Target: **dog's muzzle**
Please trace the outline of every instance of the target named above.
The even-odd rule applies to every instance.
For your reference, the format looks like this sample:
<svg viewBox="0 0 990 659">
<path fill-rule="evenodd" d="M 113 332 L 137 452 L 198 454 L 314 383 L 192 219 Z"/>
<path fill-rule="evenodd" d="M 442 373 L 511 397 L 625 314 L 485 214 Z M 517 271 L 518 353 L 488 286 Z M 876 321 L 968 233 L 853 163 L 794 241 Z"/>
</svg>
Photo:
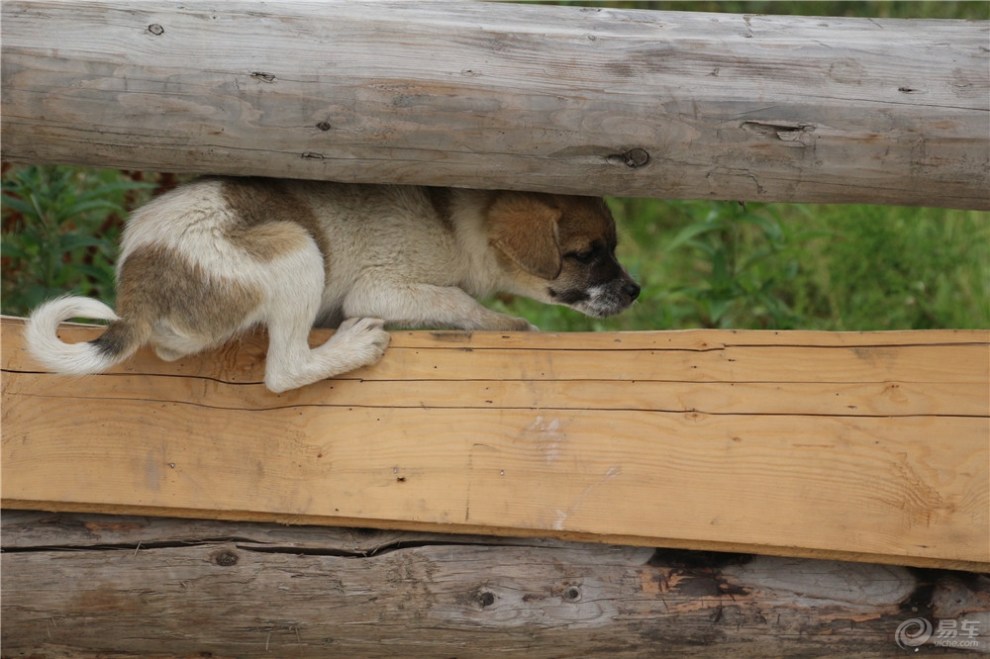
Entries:
<svg viewBox="0 0 990 659">
<path fill-rule="evenodd" d="M 617 314 L 629 307 L 640 295 L 641 287 L 634 281 L 627 277 L 604 285 L 594 286 L 587 290 L 588 298 L 575 305 L 578 310 L 590 316 L 601 318 Z"/>
</svg>

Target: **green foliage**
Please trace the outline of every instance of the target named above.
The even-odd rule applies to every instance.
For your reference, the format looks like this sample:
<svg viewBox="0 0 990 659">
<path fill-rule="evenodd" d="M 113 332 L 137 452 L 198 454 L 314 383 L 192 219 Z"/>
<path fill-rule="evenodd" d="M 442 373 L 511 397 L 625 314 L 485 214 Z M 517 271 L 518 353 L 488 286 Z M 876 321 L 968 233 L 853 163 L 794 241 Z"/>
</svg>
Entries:
<svg viewBox="0 0 990 659">
<path fill-rule="evenodd" d="M 805 266 L 790 291 L 809 328 L 869 330 L 990 327 L 990 214 L 925 208 L 919 209 L 857 205 L 815 208 L 792 206 L 796 221 L 828 228 L 820 239 L 805 245 Z"/>
<path fill-rule="evenodd" d="M 789 247 L 780 224 L 767 208 L 760 214 L 742 204 L 716 203 L 702 220 L 690 223 L 674 236 L 664 249 L 669 255 L 685 249 L 695 261 L 696 281 L 673 288 L 670 292 L 670 303 L 683 309 L 682 318 L 696 317 L 700 324 L 711 327 L 763 326 L 777 328 L 793 326 L 797 319 L 778 291 L 778 279 L 793 274 L 797 264 L 792 261 L 780 270 L 772 266 L 773 261 L 782 259 Z"/>
<path fill-rule="evenodd" d="M 752 204 L 614 198 L 610 202 L 619 226 L 619 258 L 644 288 L 639 302 L 621 315 L 604 320 L 592 319 L 570 310 L 505 296 L 489 301 L 493 307 L 526 317 L 546 331 L 665 329 L 701 327 L 859 330 L 990 327 L 990 214 L 938 209 L 855 205 Z M 2 304 L 4 313 L 23 315 L 44 300 L 73 291 L 113 302 L 113 269 L 124 213 L 149 197 L 150 184 L 134 180 L 139 174 L 65 167 L 12 167 L 3 177 Z"/>
<path fill-rule="evenodd" d="M 854 330 L 990 327 L 990 213 L 924 208 L 858 205 L 763 204 L 615 199 L 609 201 L 620 228 L 619 258 L 644 288 L 640 300 L 624 314 L 604 320 L 589 319 L 574 311 L 518 299 L 496 300 L 495 307 L 525 316 L 545 330 L 674 329 L 695 327 Z"/>
<path fill-rule="evenodd" d="M 46 299 L 71 292 L 112 300 L 114 289 L 114 263 L 125 204 L 136 201 L 134 192 L 154 186 L 129 179 L 116 170 L 90 170 L 66 167 L 32 167 L 13 168 L 4 175 L 2 185 L 2 232 L 0 236 L 0 257 L 2 261 L 2 303 L 4 312 L 22 314 Z"/>
</svg>

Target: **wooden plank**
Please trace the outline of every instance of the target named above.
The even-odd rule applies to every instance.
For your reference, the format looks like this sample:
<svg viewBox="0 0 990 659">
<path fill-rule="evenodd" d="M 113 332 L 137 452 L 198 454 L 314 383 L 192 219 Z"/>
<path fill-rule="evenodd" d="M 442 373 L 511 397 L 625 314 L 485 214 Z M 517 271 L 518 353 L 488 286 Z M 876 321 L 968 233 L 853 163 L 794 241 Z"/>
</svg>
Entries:
<svg viewBox="0 0 990 659">
<path fill-rule="evenodd" d="M 879 383 L 857 384 L 713 382 L 674 382 L 639 380 L 543 380 L 538 387 L 528 386 L 526 380 L 370 380 L 341 378 L 315 390 L 307 388 L 292 396 L 292 405 L 338 408 L 505 409 L 650 411 L 727 415 L 749 414 L 911 417 L 924 416 L 987 416 L 988 397 L 972 384 L 948 383 Z M 120 374 L 100 392 L 101 398 L 123 400 L 155 400 L 178 403 L 188 400 L 189 393 L 157 378 Z M 216 386 L 209 388 L 210 407 L 231 410 L 271 407 L 271 394 L 260 385 Z M 16 394 L 40 400 L 81 397 L 78 380 L 65 377 L 54 383 L 51 378 L 20 379 Z"/>
<path fill-rule="evenodd" d="M 582 333 L 398 332 L 393 335 L 389 359 L 371 368 L 350 373 L 344 379 L 377 380 L 541 380 L 545 381 L 630 380 L 681 382 L 812 383 L 848 384 L 853 383 L 983 384 L 990 381 L 990 365 L 983 358 L 990 331 L 943 330 L 920 332 L 796 332 L 738 331 L 713 331 Z M 110 373 L 134 373 L 213 378 L 230 383 L 261 383 L 267 338 L 261 332 L 207 356 L 165 363 L 146 350 Z M 14 340 L 9 349 L 9 367 L 17 371 L 35 368 Z M 93 338 L 93 327 L 65 325 L 60 333 L 68 342 Z M 313 346 L 328 340 L 330 331 L 316 331 L 310 339 Z M 20 324 L 20 319 L 4 318 L 4 324 Z M 604 357 L 607 368 L 596 368 Z"/>
<path fill-rule="evenodd" d="M 383 656 L 490 656 L 493 646 L 504 656 L 654 656 L 659 647 L 670 656 L 711 656 L 714 649 L 734 657 L 809 656 L 877 657 L 897 653 L 897 627 L 915 616 L 976 632 L 940 640 L 958 643 L 940 648 L 936 637 L 919 647 L 929 654 L 964 650 L 990 652 L 990 576 L 867 564 L 731 554 L 698 553 L 524 539 L 375 532 L 329 528 L 5 511 L 2 518 L 3 653 L 38 657 L 209 656 L 268 657 Z"/>
<path fill-rule="evenodd" d="M 889 203 L 990 209 L 990 83 L 987 21 L 911 20 L 765 16 L 450 2 L 224 2 L 222 11 L 202 0 L 169 5 L 112 0 L 98 2 L 10 0 L 3 3 L 2 120 L 5 159 L 20 162 L 65 162 L 136 169 L 537 190 L 571 193 L 767 201 Z"/>
<path fill-rule="evenodd" d="M 633 350 L 638 337 L 654 346 L 657 336 L 620 334 L 625 351 L 571 349 L 581 338 L 559 334 L 556 349 L 523 349 L 525 335 L 515 336 L 512 349 L 486 348 L 493 336 L 461 335 L 457 349 L 427 333 L 401 334 L 380 364 L 347 379 L 331 380 L 287 394 L 272 395 L 260 385 L 261 338 L 169 365 L 142 354 L 110 374 L 77 379 L 38 372 L 23 355 L 20 321 L 3 321 L 3 500 L 6 507 L 54 510 L 103 511 L 513 535 L 536 535 L 649 545 L 848 558 L 919 565 L 990 566 L 990 418 L 987 397 L 990 332 L 915 332 L 911 344 L 883 346 L 883 333 L 860 336 L 863 346 L 835 346 L 855 340 L 822 334 L 822 348 L 813 348 L 814 333 L 804 333 L 801 359 L 808 363 L 799 369 L 784 333 L 779 348 L 750 341 L 733 365 L 702 368 L 695 363 L 725 351 Z M 680 335 L 684 343 L 721 345 L 728 336 L 702 332 Z M 65 328 L 76 338 L 96 336 L 97 328 Z M 602 379 L 626 355 L 616 379 Z M 733 334 L 744 343 L 751 333 Z"/>
</svg>

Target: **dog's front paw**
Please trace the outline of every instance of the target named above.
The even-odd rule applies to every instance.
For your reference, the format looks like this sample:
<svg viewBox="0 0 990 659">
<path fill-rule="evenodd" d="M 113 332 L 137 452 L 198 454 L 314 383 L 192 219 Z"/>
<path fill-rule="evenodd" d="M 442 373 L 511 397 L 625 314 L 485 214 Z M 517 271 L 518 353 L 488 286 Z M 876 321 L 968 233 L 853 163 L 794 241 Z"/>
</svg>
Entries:
<svg viewBox="0 0 990 659">
<path fill-rule="evenodd" d="M 539 328 L 523 318 L 507 316 L 505 325 L 502 329 L 510 331 L 539 331 Z"/>
<path fill-rule="evenodd" d="M 344 321 L 338 328 L 330 341 L 336 349 L 342 349 L 355 356 L 362 366 L 374 364 L 381 359 L 390 341 L 390 334 L 384 330 L 384 320 L 375 318 L 352 318 Z"/>
<path fill-rule="evenodd" d="M 537 332 L 541 330 L 538 327 L 530 322 L 524 318 L 512 318 L 516 325 L 514 329 L 517 331 Z"/>
<path fill-rule="evenodd" d="M 535 325 L 524 318 L 516 318 L 515 320 L 520 321 L 512 329 L 512 331 L 517 332 L 539 332 L 540 328 Z"/>
</svg>

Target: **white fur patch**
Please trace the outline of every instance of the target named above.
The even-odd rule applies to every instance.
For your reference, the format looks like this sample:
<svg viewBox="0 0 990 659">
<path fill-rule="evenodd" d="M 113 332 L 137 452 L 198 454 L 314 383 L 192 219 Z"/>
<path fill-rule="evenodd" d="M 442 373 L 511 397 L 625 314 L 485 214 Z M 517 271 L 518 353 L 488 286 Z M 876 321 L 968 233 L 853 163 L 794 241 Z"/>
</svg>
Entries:
<svg viewBox="0 0 990 659">
<path fill-rule="evenodd" d="M 50 301 L 37 308 L 30 316 L 25 329 L 25 337 L 29 353 L 35 360 L 54 371 L 66 374 L 79 375 L 96 373 L 107 369 L 117 361 L 113 356 L 105 354 L 89 342 L 67 343 L 59 339 L 57 333 L 59 324 L 73 318 L 82 318 L 111 321 L 119 319 L 113 309 L 100 301 L 83 297 L 61 297 Z"/>
</svg>

